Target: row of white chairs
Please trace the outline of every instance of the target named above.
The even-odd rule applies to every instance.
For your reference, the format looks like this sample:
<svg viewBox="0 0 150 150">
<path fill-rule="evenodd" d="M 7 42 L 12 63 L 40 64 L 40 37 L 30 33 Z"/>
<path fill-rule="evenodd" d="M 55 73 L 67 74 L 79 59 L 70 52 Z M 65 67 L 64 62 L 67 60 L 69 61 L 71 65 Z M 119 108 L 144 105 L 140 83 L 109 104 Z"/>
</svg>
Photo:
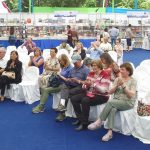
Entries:
<svg viewBox="0 0 150 150">
<path fill-rule="evenodd" d="M 137 104 L 134 109 L 117 113 L 115 123 L 114 130 L 122 133 L 128 135 L 132 134 L 134 136 L 138 138 L 143 142 L 146 143 L 150 143 L 150 126 L 147 125 L 150 123 L 150 118 L 148 117 L 141 117 L 137 115 L 136 110 Z M 7 91 L 6 95 L 11 98 L 11 99 L 16 101 L 19 102 L 25 101 L 26 103 L 31 104 L 36 101 L 40 99 L 40 95 L 38 83 L 39 70 L 35 67 L 26 67 L 28 68 L 24 68 L 23 79 L 21 83 L 19 84 L 13 84 L 11 85 L 11 89 L 7 90 Z M 137 79 L 138 83 L 138 100 L 142 98 L 145 103 L 150 103 L 150 90 L 149 86 L 150 80 L 150 70 L 149 68 L 150 64 L 150 60 L 145 60 L 136 68 L 134 68 L 134 77 Z M 100 105 L 102 106 L 92 106 L 90 116 L 90 120 L 95 120 L 103 109 L 104 105 Z M 56 108 L 60 99 L 60 97 L 59 93 L 53 95 L 53 108 Z M 75 117 L 75 116 L 71 103 L 69 103 L 66 115 L 71 117 Z M 27 59 L 28 55 L 26 55 L 27 57 L 25 58 L 25 55 L 19 55 L 22 56 L 21 61 L 25 60 L 24 61 L 23 63 L 28 63 Z M 28 54 L 23 50 L 21 51 L 19 47 L 18 52 L 21 53 Z M 43 50 L 45 51 L 45 56 L 47 56 L 50 50 L 48 49 L 47 51 Z M 11 52 L 10 48 L 9 47 L 7 52 Z M 135 66 L 132 63 L 133 67 Z M 105 127 L 107 128 L 106 124 Z M 14 48 L 11 49 L 14 50 Z M 111 56 L 113 55 L 112 53 Z"/>
<path fill-rule="evenodd" d="M 35 102 L 35 101 L 39 101 L 40 97 L 39 87 L 38 80 L 39 74 L 39 70 L 38 68 L 34 66 L 29 66 L 31 67 L 28 67 L 24 70 L 22 78 L 22 82 L 18 84 L 11 84 L 10 89 L 6 90 L 5 96 L 17 102 L 24 102 L 28 104 L 31 104 Z"/>
<path fill-rule="evenodd" d="M 140 100 L 142 99 L 144 103 L 149 104 L 150 104 L 150 89 L 149 85 L 150 81 L 150 70 L 149 68 L 150 64 L 150 60 L 144 60 L 136 69 L 132 63 L 131 63 L 134 69 L 134 78 L 136 78 L 137 82 L 137 92 L 138 90 L 137 100 L 134 108 L 126 111 L 121 111 L 116 113 L 114 125 L 114 129 L 113 130 L 121 133 L 125 135 L 132 135 L 140 140 L 144 143 L 146 143 L 150 144 L 150 125 L 149 127 L 150 121 L 150 117 L 148 116 L 142 117 L 137 115 L 137 108 L 138 100 Z M 101 104 L 103 105 L 91 106 L 89 120 L 94 121 L 98 118 L 105 105 L 106 104 Z M 66 116 L 71 117 L 76 117 L 71 103 L 70 100 L 67 106 Z M 60 99 L 60 93 L 57 93 L 53 94 L 53 103 L 52 108 L 56 109 L 58 106 Z M 104 125 L 105 128 L 107 128 L 107 120 Z"/>
</svg>

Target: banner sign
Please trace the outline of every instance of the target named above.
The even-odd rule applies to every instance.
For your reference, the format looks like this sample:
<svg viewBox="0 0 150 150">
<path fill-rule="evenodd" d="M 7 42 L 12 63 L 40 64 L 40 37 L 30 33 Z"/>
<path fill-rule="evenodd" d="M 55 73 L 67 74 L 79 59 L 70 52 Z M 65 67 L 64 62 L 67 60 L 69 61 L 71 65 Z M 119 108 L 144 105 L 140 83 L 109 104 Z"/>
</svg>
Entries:
<svg viewBox="0 0 150 150">
<path fill-rule="evenodd" d="M 55 11 L 54 13 L 54 17 L 77 17 L 75 16 L 79 13 L 76 11 Z"/>
<path fill-rule="evenodd" d="M 127 17 L 132 18 L 148 18 L 149 14 L 149 12 L 139 11 L 127 11 Z"/>
</svg>

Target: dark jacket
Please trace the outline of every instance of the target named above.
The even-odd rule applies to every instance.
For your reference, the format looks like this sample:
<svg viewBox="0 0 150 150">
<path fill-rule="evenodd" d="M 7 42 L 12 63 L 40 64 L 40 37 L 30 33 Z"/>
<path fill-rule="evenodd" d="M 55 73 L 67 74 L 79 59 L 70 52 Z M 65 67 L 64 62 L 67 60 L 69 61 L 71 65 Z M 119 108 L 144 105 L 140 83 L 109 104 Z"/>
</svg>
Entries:
<svg viewBox="0 0 150 150">
<path fill-rule="evenodd" d="M 9 79 L 9 83 L 11 84 L 12 83 L 16 83 L 17 84 L 21 82 L 22 80 L 22 62 L 21 61 L 17 61 L 15 64 L 14 68 L 11 68 L 10 65 L 12 62 L 12 60 L 9 60 L 7 63 L 7 65 L 5 69 L 5 71 L 11 71 L 15 72 L 15 79 Z"/>
</svg>

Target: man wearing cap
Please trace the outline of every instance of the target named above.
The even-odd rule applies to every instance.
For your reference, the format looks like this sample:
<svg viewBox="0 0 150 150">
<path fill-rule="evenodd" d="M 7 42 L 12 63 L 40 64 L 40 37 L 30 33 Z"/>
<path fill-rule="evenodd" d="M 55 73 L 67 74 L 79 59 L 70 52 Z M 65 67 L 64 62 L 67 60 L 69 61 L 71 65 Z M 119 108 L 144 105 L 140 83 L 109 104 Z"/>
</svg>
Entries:
<svg viewBox="0 0 150 150">
<path fill-rule="evenodd" d="M 7 62 L 4 58 L 6 51 L 4 47 L 0 47 L 0 76 L 4 70 L 4 69 L 6 66 Z"/>
<path fill-rule="evenodd" d="M 82 92 L 82 88 L 81 81 L 87 80 L 86 79 L 86 78 L 90 70 L 89 69 L 89 68 L 82 64 L 82 59 L 80 55 L 78 54 L 76 54 L 72 56 L 72 62 L 74 65 L 73 69 L 71 70 L 68 78 L 63 78 L 63 79 L 65 82 L 66 83 L 62 85 L 61 90 L 61 98 L 60 105 L 59 105 L 57 110 L 61 112 L 59 114 L 56 118 L 56 121 L 63 121 L 65 118 L 65 114 L 67 103 L 70 97 L 72 97 L 74 95 L 78 94 Z"/>
</svg>

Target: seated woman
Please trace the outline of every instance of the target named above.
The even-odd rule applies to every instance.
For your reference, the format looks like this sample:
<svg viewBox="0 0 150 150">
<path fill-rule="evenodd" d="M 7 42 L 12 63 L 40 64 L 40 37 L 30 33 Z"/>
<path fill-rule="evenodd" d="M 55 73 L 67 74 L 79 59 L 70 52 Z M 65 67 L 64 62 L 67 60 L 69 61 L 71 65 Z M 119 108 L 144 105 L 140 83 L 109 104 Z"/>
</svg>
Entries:
<svg viewBox="0 0 150 150">
<path fill-rule="evenodd" d="M 119 67 L 114 61 L 108 53 L 103 53 L 100 57 L 101 62 L 102 62 L 104 70 L 105 69 L 110 69 L 112 73 L 111 74 L 111 78 L 112 82 L 118 75 L 119 77 Z"/>
<path fill-rule="evenodd" d="M 79 54 L 81 57 L 83 61 L 86 56 L 86 52 L 84 48 L 82 43 L 81 42 L 77 42 L 75 48 L 74 53 L 73 51 L 73 56 L 75 54 Z"/>
<path fill-rule="evenodd" d="M 39 68 L 39 74 L 42 74 L 43 73 L 44 59 L 41 55 L 42 55 L 42 53 L 40 49 L 41 48 L 36 47 L 34 51 L 34 56 L 30 56 L 30 60 L 28 64 L 28 66 L 35 66 Z"/>
<path fill-rule="evenodd" d="M 4 101 L 5 88 L 10 86 L 10 84 L 15 83 L 17 84 L 21 82 L 22 78 L 22 63 L 20 60 L 19 62 L 18 53 L 17 51 L 12 51 L 10 54 L 10 60 L 8 60 L 6 68 L 5 67 L 4 71 L 0 77 L 0 86 L 1 92 L 0 97 L 0 101 Z M 9 75 L 8 73 L 9 71 Z M 7 76 L 6 74 L 7 72 Z"/>
<path fill-rule="evenodd" d="M 45 61 L 44 65 L 44 69 L 43 73 L 39 76 L 39 84 L 40 88 L 43 87 L 47 87 L 48 85 L 48 79 L 52 74 L 53 73 L 55 72 L 56 73 L 60 71 L 60 65 L 57 57 L 56 56 L 58 50 L 55 48 L 51 48 L 50 53 L 50 57 Z"/>
<path fill-rule="evenodd" d="M 113 87 L 110 89 L 109 94 L 114 94 L 112 100 L 108 101 L 105 107 L 100 115 L 100 118 L 96 121 L 88 126 L 88 129 L 92 130 L 96 129 L 100 127 L 103 121 L 105 121 L 108 117 L 108 126 L 109 130 L 108 130 L 107 134 L 102 137 L 102 141 L 109 141 L 113 136 L 112 129 L 113 129 L 115 113 L 118 111 L 123 111 L 131 109 L 135 106 L 134 105 L 136 98 L 136 81 L 131 77 L 133 73 L 133 69 L 130 63 L 125 63 L 120 66 L 120 77 L 119 77 L 115 79 Z"/>
<path fill-rule="evenodd" d="M 103 37 L 103 42 L 100 44 L 100 48 L 104 51 L 102 52 L 107 52 L 112 50 L 112 46 L 111 45 L 108 41 L 108 38 L 107 37 Z"/>
<path fill-rule="evenodd" d="M 60 91 L 61 85 L 57 87 L 44 87 L 41 89 L 40 104 L 33 108 L 32 111 L 34 113 L 39 113 L 44 111 L 44 106 L 46 103 L 48 99 L 49 94 L 54 93 L 56 93 Z M 63 78 L 63 77 L 67 78 L 69 74 L 71 69 L 72 69 L 72 67 L 68 58 L 65 54 L 61 54 L 63 55 L 60 55 L 59 60 L 61 68 L 61 71 L 59 76 L 61 77 L 59 78 Z"/>
<path fill-rule="evenodd" d="M 78 119 L 74 124 L 80 126 L 75 129 L 78 131 L 83 130 L 87 128 L 89 115 L 90 110 L 90 106 L 100 105 L 101 104 L 106 103 L 109 98 L 108 89 L 109 91 L 110 79 L 110 73 L 112 73 L 108 70 L 103 70 L 102 64 L 99 60 L 95 61 L 97 60 L 93 61 L 91 65 L 93 70 L 93 71 L 90 72 L 85 81 L 81 81 L 82 84 L 83 82 L 83 88 L 85 89 L 82 93 L 75 95 L 71 97 L 71 101 L 76 115 Z"/>
<path fill-rule="evenodd" d="M 120 65 L 123 63 L 123 46 L 121 44 L 121 39 L 119 38 L 116 39 L 116 45 L 115 43 L 114 49 L 117 53 L 117 64 Z"/>
</svg>

